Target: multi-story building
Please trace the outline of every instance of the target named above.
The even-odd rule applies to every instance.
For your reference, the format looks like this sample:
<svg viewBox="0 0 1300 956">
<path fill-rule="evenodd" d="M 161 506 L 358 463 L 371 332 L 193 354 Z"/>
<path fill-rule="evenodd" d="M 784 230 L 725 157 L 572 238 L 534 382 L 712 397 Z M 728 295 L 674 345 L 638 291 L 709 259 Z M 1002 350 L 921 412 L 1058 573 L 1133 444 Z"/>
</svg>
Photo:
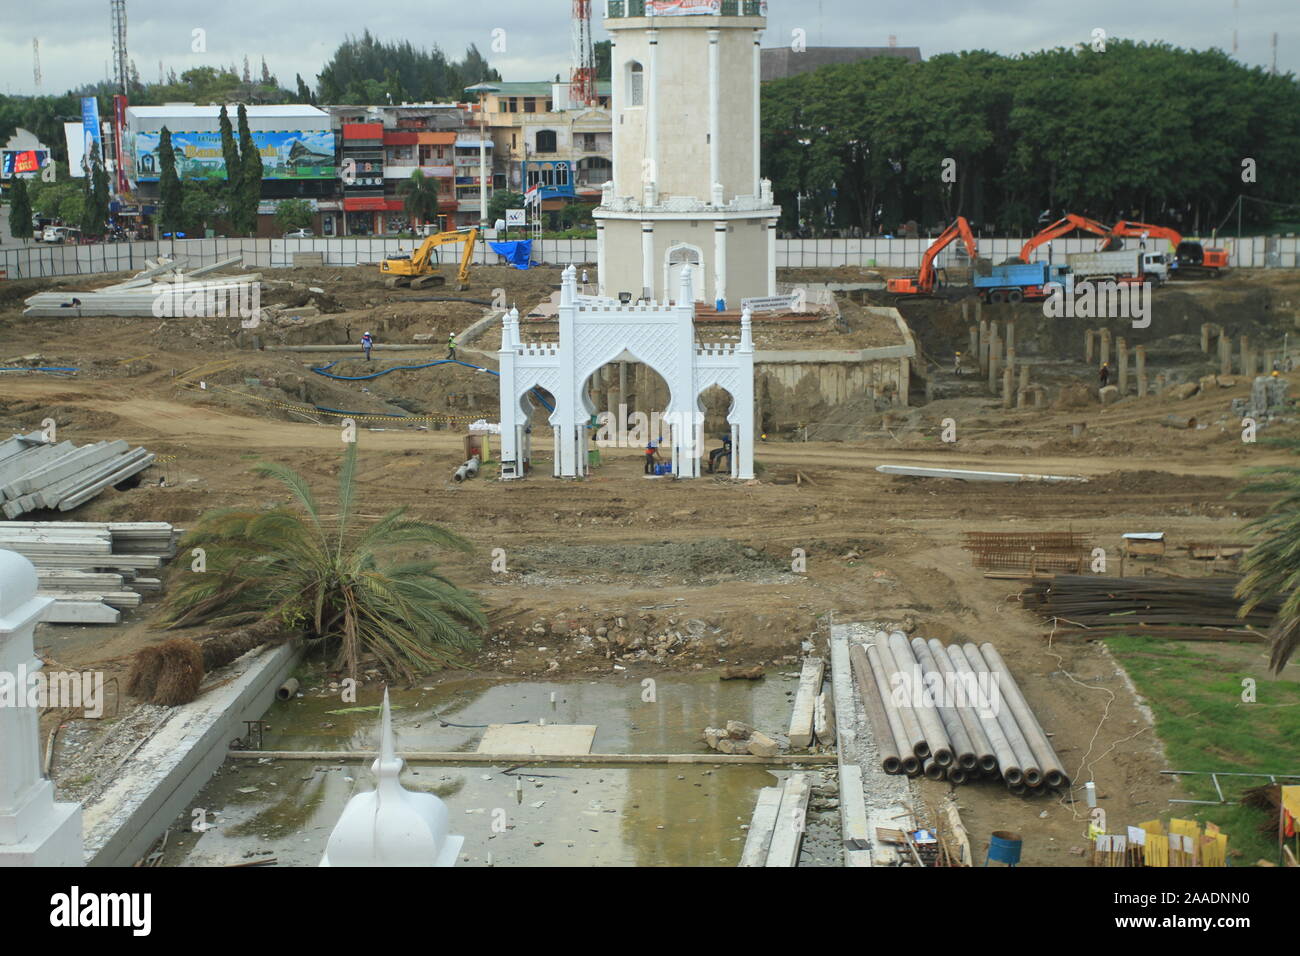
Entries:
<svg viewBox="0 0 1300 956">
<path fill-rule="evenodd" d="M 341 132 L 340 174 L 343 178 L 345 219 L 343 235 L 376 235 L 410 231 L 420 224 L 409 221 L 401 186 L 417 170 L 439 184 L 440 200 L 437 228 L 452 227 L 464 221 L 477 221 L 477 213 L 459 213 L 456 158 L 458 138 L 467 122 L 467 112 L 457 104 L 403 104 L 395 106 L 337 106 L 328 108 Z M 474 174 L 477 178 L 477 151 Z M 478 198 L 475 186 L 474 209 Z"/>
<path fill-rule="evenodd" d="M 336 165 L 335 137 L 329 115 L 313 106 L 301 104 L 246 106 L 249 129 L 264 165 L 257 235 L 274 236 L 280 232 L 274 217 L 277 204 L 284 199 L 302 199 L 312 204 L 317 232 L 324 232 L 325 221 L 337 210 L 339 180 Z M 162 129 L 167 127 L 176 159 L 176 171 L 183 181 L 225 181 L 226 173 L 220 133 L 220 107 L 189 104 L 169 104 L 161 106 L 131 106 L 125 110 L 126 135 L 123 153 L 129 179 L 136 184 L 136 199 L 145 205 L 157 203 L 161 170 L 157 153 Z M 237 106 L 232 105 L 226 109 L 237 134 Z"/>
<path fill-rule="evenodd" d="M 597 85 L 598 106 L 571 103 L 568 83 L 503 82 L 494 84 L 499 92 L 485 95 L 485 120 L 496 149 L 498 187 L 522 194 L 535 185 L 541 188 L 543 213 L 557 212 L 572 201 L 598 203 L 601 187 L 612 175 L 612 125 L 610 109 L 611 84 L 605 81 Z"/>
</svg>

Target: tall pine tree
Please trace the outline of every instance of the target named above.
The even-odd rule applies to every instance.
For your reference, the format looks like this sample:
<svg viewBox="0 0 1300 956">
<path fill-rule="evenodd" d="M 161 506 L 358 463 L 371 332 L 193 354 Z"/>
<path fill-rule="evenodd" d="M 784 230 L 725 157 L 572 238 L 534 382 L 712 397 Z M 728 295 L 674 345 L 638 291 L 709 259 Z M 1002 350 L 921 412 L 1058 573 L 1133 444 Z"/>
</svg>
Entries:
<svg viewBox="0 0 1300 956">
<path fill-rule="evenodd" d="M 173 234 L 183 226 L 183 188 L 176 170 L 174 150 L 171 141 L 170 130 L 165 126 L 161 129 L 158 155 L 160 168 L 160 207 L 158 219 L 162 231 Z"/>
<path fill-rule="evenodd" d="M 241 175 L 238 205 L 240 231 L 255 235 L 258 223 L 258 207 L 261 197 L 263 166 L 260 154 L 254 141 L 248 124 L 246 107 L 241 103 L 238 112 L 239 140 Z"/>
<path fill-rule="evenodd" d="M 11 191 L 10 217 L 10 230 L 12 237 L 20 239 L 29 239 L 33 236 L 32 211 L 25 178 L 15 175 Z"/>
<path fill-rule="evenodd" d="M 225 205 L 234 226 L 239 232 L 238 219 L 239 197 L 241 193 L 242 171 L 239 152 L 226 106 L 224 104 L 220 109 L 219 123 L 221 142 L 226 178 L 226 186 L 224 194 Z"/>
</svg>

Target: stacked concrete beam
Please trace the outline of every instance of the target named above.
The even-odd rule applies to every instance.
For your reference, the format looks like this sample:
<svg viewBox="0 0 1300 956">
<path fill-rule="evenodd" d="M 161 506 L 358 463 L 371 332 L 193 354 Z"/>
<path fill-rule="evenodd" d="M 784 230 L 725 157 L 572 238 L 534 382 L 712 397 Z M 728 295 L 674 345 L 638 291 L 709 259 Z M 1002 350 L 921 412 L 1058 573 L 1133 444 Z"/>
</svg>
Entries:
<svg viewBox="0 0 1300 956">
<path fill-rule="evenodd" d="M 24 555 L 36 567 L 39 593 L 54 599 L 42 620 L 52 623 L 118 623 L 121 608 L 139 607 L 144 594 L 161 591 L 161 579 L 139 573 L 161 567 L 163 561 L 175 554 L 178 531 L 165 522 L 108 523 L 100 522 L 12 522 L 0 522 L 0 548 Z M 152 549 L 153 553 L 143 553 L 141 549 Z"/>
<path fill-rule="evenodd" d="M 54 509 L 66 511 L 81 505 L 106 489 L 138 474 L 153 463 L 155 456 L 142 448 L 131 449 L 125 441 L 104 442 L 78 447 L 69 442 L 55 443 L 46 442 L 39 431 L 25 436 L 16 435 L 0 445 L 0 507 L 5 517 L 12 519 L 31 511 Z"/>
<path fill-rule="evenodd" d="M 154 317 L 159 294 L 175 291 L 175 283 L 182 283 L 182 298 L 187 301 L 190 296 L 201 293 L 206 298 L 209 291 L 225 291 L 246 285 L 245 297 L 239 301 L 251 301 L 251 293 L 260 281 L 261 273 L 212 276 L 208 274 L 241 263 L 242 256 L 234 256 L 208 266 L 184 272 L 185 258 L 163 261 L 120 283 L 92 290 L 37 293 L 25 300 L 24 316 L 56 318 L 70 315 L 132 317 Z"/>
</svg>

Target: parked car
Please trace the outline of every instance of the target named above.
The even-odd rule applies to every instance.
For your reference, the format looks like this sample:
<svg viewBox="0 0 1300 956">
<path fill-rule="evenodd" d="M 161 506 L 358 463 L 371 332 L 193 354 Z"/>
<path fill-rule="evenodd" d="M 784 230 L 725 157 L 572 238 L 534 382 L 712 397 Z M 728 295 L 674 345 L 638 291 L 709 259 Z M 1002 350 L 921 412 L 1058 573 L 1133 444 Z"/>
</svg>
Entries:
<svg viewBox="0 0 1300 956">
<path fill-rule="evenodd" d="M 314 238 L 314 232 L 310 229 L 299 229 L 293 231 L 284 233 L 282 238 Z"/>
</svg>

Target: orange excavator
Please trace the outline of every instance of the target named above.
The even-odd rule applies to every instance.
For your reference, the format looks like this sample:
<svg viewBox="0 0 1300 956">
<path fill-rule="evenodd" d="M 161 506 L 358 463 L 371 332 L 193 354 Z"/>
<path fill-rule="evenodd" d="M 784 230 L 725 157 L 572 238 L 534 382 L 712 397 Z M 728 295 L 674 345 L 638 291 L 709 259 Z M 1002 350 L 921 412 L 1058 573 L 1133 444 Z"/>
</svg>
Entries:
<svg viewBox="0 0 1300 956">
<path fill-rule="evenodd" d="M 1093 233 L 1103 238 L 1098 251 L 1113 251 L 1123 247 L 1122 239 L 1118 238 L 1112 229 L 1099 222 L 1073 214 L 1069 214 L 1045 228 L 1025 243 L 1020 253 L 1020 261 L 1031 264 L 1033 255 L 1038 247 L 1054 239 L 1064 236 L 1077 229 Z"/>
<path fill-rule="evenodd" d="M 1130 221 L 1122 220 L 1111 229 L 1115 236 L 1144 239 L 1148 238 L 1168 240 L 1173 247 L 1173 255 L 1178 267 L 1170 272 L 1173 277 L 1189 277 L 1194 276 L 1218 278 L 1228 269 L 1228 253 L 1226 249 L 1206 248 L 1199 242 L 1184 240 L 1181 234 L 1175 229 Z"/>
<path fill-rule="evenodd" d="M 941 251 L 960 237 L 973 263 L 978 262 L 978 249 L 976 240 L 965 218 L 959 216 L 926 250 L 922 258 L 919 274 L 915 277 L 902 277 L 888 279 L 887 288 L 890 293 L 908 296 L 932 295 L 936 286 L 937 276 L 934 261 Z"/>
</svg>

